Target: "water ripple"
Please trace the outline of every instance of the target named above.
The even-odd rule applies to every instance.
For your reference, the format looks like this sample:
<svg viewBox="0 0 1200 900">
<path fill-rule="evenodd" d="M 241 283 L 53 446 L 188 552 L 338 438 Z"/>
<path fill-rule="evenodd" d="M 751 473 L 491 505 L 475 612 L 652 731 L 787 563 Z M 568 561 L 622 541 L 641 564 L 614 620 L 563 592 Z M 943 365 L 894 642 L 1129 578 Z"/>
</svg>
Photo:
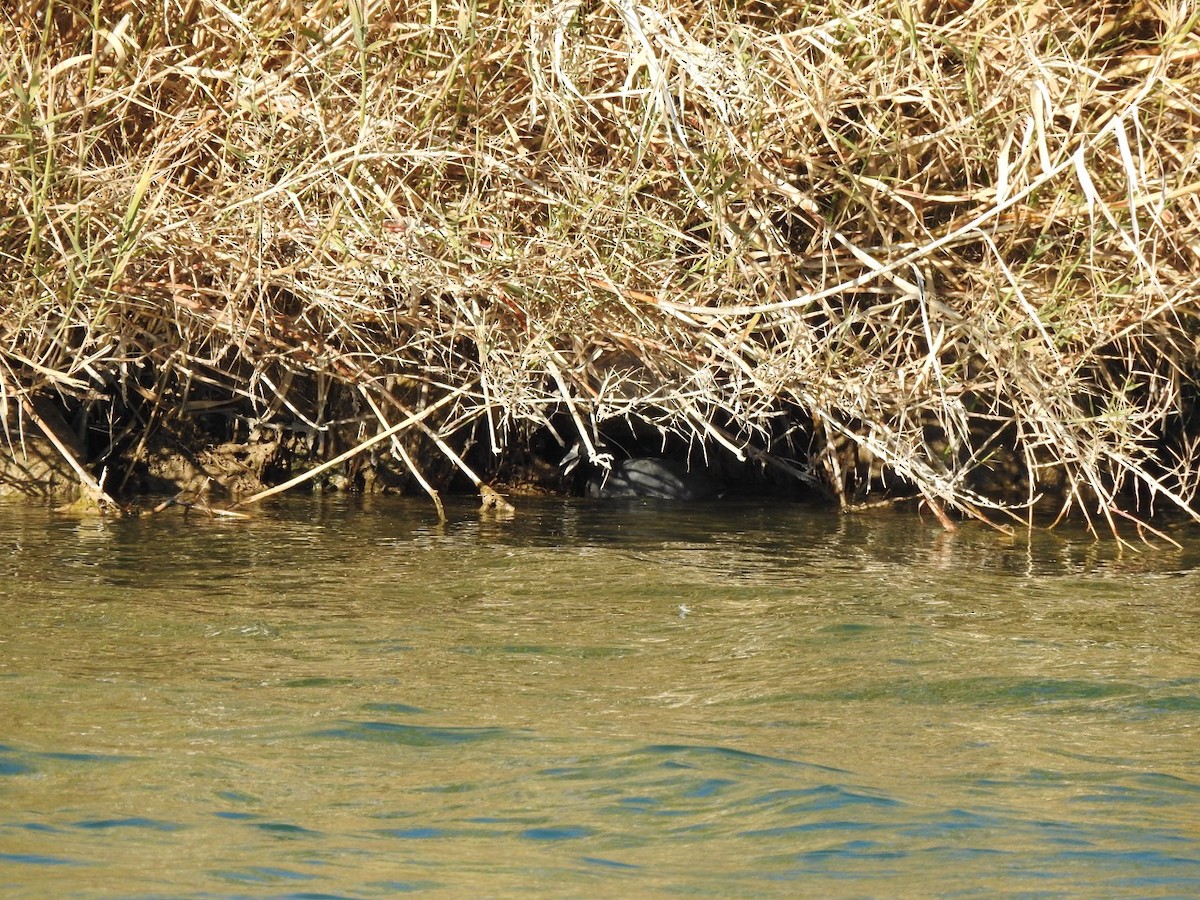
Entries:
<svg viewBox="0 0 1200 900">
<path fill-rule="evenodd" d="M 497 727 L 475 727 L 425 726 L 376 721 L 362 722 L 348 722 L 341 727 L 318 730 L 311 734 L 316 737 L 329 737 L 344 740 L 365 741 L 410 746 L 443 746 L 510 737 L 516 733 L 508 729 Z"/>
</svg>

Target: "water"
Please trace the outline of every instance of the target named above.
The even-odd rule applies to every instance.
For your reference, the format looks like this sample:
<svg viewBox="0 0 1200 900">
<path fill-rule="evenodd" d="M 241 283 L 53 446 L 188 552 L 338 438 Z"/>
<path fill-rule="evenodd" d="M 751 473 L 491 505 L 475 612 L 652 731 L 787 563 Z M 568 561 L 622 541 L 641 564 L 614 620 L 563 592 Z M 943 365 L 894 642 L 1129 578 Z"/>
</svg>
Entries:
<svg viewBox="0 0 1200 900">
<path fill-rule="evenodd" d="M 512 522 L 484 519 L 464 505 L 440 528 L 420 502 L 292 500 L 235 523 L 167 515 L 134 521 L 84 521 L 0 506 L 0 882 L 7 896 L 238 897 L 377 897 L 409 891 L 488 896 L 1197 897 L 1200 881 L 1200 542 L 1188 536 L 1187 550 L 1123 553 L 1070 532 L 1009 538 L 970 524 L 954 535 L 910 516 L 831 517 L 796 508 L 528 502 Z"/>
</svg>

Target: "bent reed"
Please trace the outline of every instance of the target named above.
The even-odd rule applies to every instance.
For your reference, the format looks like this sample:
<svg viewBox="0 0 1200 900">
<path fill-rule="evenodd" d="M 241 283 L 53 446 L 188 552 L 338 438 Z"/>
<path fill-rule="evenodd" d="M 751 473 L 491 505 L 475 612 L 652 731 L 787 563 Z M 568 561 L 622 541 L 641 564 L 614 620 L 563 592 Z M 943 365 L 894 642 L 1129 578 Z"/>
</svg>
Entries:
<svg viewBox="0 0 1200 900">
<path fill-rule="evenodd" d="M 1200 243 L 1200 9 L 1193 0 L 926 0 L 819 4 L 636 0 L 231 3 L 209 0 L 88 4 L 19 0 L 0 14 L 0 263 L 5 293 L 0 331 L 0 392 L 11 451 L 46 400 L 87 429 L 79 477 L 105 496 L 119 491 L 164 435 L 303 432 L 313 459 L 392 460 L 435 496 L 452 472 L 502 474 L 505 456 L 540 433 L 606 463 L 605 424 L 634 421 L 701 453 L 744 460 L 819 489 L 844 508 L 877 496 L 917 496 L 949 524 L 951 512 L 999 523 L 1072 513 L 1115 535 L 1171 510 L 1199 519 L 1200 435 L 1196 420 Z"/>
</svg>

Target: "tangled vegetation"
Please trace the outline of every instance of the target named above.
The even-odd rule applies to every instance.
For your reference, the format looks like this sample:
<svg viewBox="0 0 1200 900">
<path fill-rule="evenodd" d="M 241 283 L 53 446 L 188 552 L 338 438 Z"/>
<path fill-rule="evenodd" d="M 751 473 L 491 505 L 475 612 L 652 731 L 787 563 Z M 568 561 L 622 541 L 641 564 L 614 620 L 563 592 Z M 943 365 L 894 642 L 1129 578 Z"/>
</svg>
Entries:
<svg viewBox="0 0 1200 900">
<path fill-rule="evenodd" d="M 748 460 L 851 506 L 873 493 L 918 496 L 948 522 L 948 511 L 998 522 L 1073 511 L 1114 532 L 1170 509 L 1198 517 L 1200 434 L 1195 417 L 1200 253 L 1200 9 L 1193 0 L 904 0 L 758 3 L 733 0 L 629 0 L 235 3 L 207 0 L 89 4 L 19 0 L 0 14 L 0 266 L 5 292 L 0 330 L 0 390 L 10 448 L 47 397 L 89 433 L 79 478 L 115 493 L 166 434 L 264 429 L 305 433 L 315 458 L 396 462 L 435 495 L 451 461 L 478 485 L 534 433 L 549 433 L 605 465 L 604 424 L 635 420 L 699 452 Z"/>
</svg>

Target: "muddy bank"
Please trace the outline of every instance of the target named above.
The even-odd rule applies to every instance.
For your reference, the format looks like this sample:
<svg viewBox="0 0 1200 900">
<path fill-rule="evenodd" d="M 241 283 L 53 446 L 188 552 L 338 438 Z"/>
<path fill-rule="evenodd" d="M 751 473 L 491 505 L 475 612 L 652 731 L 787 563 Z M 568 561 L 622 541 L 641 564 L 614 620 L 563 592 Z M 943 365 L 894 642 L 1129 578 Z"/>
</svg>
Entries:
<svg viewBox="0 0 1200 900">
<path fill-rule="evenodd" d="M 917 503 L 923 499 L 914 486 L 851 440 L 829 443 L 812 434 L 810 423 L 787 423 L 792 437 L 771 454 L 748 444 L 738 449 L 663 433 L 649 423 L 623 419 L 607 423 L 582 440 L 566 410 L 550 418 L 546 426 L 528 429 L 499 448 L 492 448 L 482 425 L 446 433 L 444 414 L 428 418 L 440 427 L 425 434 L 404 432 L 381 441 L 377 423 L 344 397 L 322 410 L 296 407 L 307 393 L 295 385 L 290 409 L 266 414 L 229 396 L 181 403 L 147 429 L 145 408 L 42 396 L 25 411 L 14 407 L 7 416 L 8 453 L 0 454 L 0 495 L 61 503 L 97 497 L 89 479 L 114 501 L 113 514 L 136 513 L 157 507 L 164 498 L 212 509 L 238 509 L 283 485 L 294 491 L 413 495 L 481 494 L 495 504 L 494 491 L 518 505 L 522 496 L 557 495 L 613 499 L 639 497 L 682 501 L 736 499 L 814 504 L 853 510 Z M 1025 487 L 1013 459 L 1003 472 L 996 458 L 987 469 L 995 478 L 986 486 L 994 499 L 1020 504 Z"/>
</svg>

